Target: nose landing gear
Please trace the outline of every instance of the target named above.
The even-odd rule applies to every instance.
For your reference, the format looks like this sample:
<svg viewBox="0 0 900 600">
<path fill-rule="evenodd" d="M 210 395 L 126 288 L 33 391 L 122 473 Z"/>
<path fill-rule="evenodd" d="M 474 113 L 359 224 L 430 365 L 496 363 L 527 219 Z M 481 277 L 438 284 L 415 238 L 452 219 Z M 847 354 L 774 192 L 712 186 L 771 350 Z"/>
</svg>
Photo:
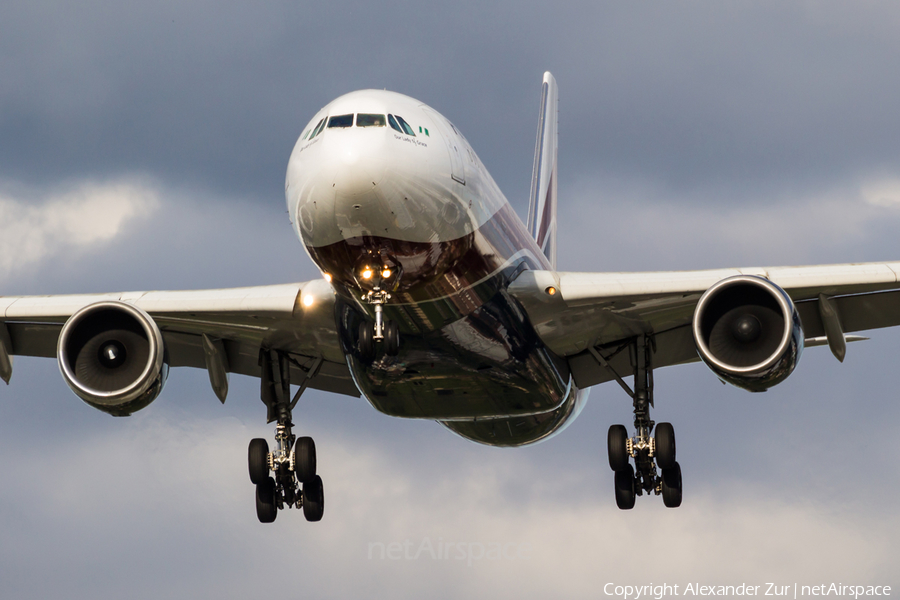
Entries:
<svg viewBox="0 0 900 600">
<path fill-rule="evenodd" d="M 375 322 L 364 321 L 359 325 L 358 340 L 358 350 L 361 357 L 365 360 L 370 361 L 375 357 L 376 347 L 376 342 L 383 342 L 385 354 L 395 357 L 399 351 L 399 328 L 395 322 L 390 320 L 383 320 L 383 306 L 386 301 L 391 298 L 390 294 L 377 288 L 362 296 L 362 300 L 374 306 L 375 314 Z"/>
<path fill-rule="evenodd" d="M 322 480 L 316 473 L 316 454 L 315 443 L 311 437 L 296 438 L 292 431 L 292 412 L 306 386 L 321 365 L 322 359 L 317 359 L 306 371 L 304 381 L 293 399 L 289 401 L 290 369 L 291 359 L 283 352 L 262 350 L 260 355 L 261 375 L 261 398 L 267 407 L 269 423 L 276 421 L 275 450 L 270 452 L 267 440 L 260 438 L 251 440 L 248 450 L 248 463 L 250 479 L 256 486 L 256 508 L 259 522 L 272 523 L 277 516 L 277 512 L 286 508 L 302 508 L 305 518 L 310 521 L 320 521 L 324 511 L 324 498 Z"/>
<path fill-rule="evenodd" d="M 635 436 L 629 438 L 624 425 L 612 425 L 608 432 L 608 450 L 609 466 L 615 473 L 615 493 L 617 505 L 620 509 L 627 510 L 634 507 L 636 497 L 647 493 L 662 495 L 665 507 L 674 508 L 680 506 L 682 499 L 682 479 L 680 466 L 676 460 L 676 450 L 674 429 L 670 423 L 655 424 L 650 418 L 650 409 L 653 405 L 653 382 L 651 360 L 651 346 L 646 335 L 639 335 L 634 342 L 634 392 L 630 389 L 599 352 L 592 348 L 592 354 L 603 367 L 611 371 L 617 381 L 633 399 Z M 655 427 L 655 436 L 650 436 Z M 634 467 L 630 462 L 633 458 Z"/>
</svg>

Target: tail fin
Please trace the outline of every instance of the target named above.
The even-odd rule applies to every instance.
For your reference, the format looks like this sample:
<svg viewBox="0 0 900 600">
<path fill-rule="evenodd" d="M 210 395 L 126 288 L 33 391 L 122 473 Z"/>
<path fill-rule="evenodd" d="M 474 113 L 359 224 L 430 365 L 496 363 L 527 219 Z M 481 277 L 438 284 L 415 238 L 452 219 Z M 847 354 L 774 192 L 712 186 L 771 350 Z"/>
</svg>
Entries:
<svg viewBox="0 0 900 600">
<path fill-rule="evenodd" d="M 555 79 L 550 72 L 545 72 L 543 79 L 540 115 L 535 153 L 527 228 L 551 263 L 552 268 L 556 270 L 557 254 L 557 164 L 558 142 L 558 91 Z"/>
</svg>

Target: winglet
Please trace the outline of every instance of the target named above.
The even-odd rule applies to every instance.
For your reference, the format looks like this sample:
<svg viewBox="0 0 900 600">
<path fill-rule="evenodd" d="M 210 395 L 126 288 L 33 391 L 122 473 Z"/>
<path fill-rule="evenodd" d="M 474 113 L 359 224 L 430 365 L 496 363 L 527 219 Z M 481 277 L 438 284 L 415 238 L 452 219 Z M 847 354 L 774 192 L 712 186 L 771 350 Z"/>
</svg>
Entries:
<svg viewBox="0 0 900 600">
<path fill-rule="evenodd" d="M 556 269 L 557 245 L 557 165 L 558 143 L 558 92 L 556 80 L 548 70 L 543 78 L 541 105 L 535 153 L 527 226 L 529 231 L 551 263 L 551 268 Z"/>
</svg>

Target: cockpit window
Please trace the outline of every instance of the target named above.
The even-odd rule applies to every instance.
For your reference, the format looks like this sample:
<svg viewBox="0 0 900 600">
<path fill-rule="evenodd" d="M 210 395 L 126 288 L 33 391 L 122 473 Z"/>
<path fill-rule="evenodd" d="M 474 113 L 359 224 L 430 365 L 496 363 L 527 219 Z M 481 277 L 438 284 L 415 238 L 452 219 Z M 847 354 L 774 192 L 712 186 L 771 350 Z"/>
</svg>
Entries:
<svg viewBox="0 0 900 600">
<path fill-rule="evenodd" d="M 391 127 L 397 131 L 415 137 L 415 134 L 412 128 L 402 117 L 388 114 L 388 121 Z"/>
<path fill-rule="evenodd" d="M 411 126 L 401 117 L 397 115 L 397 119 L 405 134 L 415 137 L 415 134 Z"/>
<path fill-rule="evenodd" d="M 327 128 L 347 128 L 353 126 L 353 114 L 334 116 L 329 118 Z"/>
<path fill-rule="evenodd" d="M 385 127 L 385 116 L 380 114 L 365 114 L 361 113 L 357 115 L 356 123 L 357 127 Z"/>
<path fill-rule="evenodd" d="M 313 130 L 309 137 L 310 140 L 316 137 L 322 130 L 325 123 L 325 118 L 322 118 L 317 124 Z"/>
</svg>

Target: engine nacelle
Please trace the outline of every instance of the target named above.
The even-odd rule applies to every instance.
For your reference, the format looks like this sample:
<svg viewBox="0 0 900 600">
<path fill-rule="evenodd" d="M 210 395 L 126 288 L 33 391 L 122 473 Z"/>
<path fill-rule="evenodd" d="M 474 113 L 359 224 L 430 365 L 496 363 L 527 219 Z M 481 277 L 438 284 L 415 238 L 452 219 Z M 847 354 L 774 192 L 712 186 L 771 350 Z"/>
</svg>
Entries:
<svg viewBox="0 0 900 600">
<path fill-rule="evenodd" d="M 700 298 L 693 315 L 693 333 L 698 353 L 703 361 L 720 379 L 741 388 L 756 392 L 763 391 L 783 381 L 792 373 L 801 355 L 804 339 L 800 317 L 791 299 L 783 289 L 766 279 L 754 276 L 742 275 L 724 279 L 711 286 Z"/>
<path fill-rule="evenodd" d="M 117 301 L 103 301 L 86 306 L 71 316 L 62 328 L 58 344 L 58 362 L 64 379 L 75 394 L 91 406 L 115 416 L 127 416 L 147 406 L 160 394 L 168 373 L 164 342 L 159 328 L 149 315 L 135 306 Z"/>
</svg>

